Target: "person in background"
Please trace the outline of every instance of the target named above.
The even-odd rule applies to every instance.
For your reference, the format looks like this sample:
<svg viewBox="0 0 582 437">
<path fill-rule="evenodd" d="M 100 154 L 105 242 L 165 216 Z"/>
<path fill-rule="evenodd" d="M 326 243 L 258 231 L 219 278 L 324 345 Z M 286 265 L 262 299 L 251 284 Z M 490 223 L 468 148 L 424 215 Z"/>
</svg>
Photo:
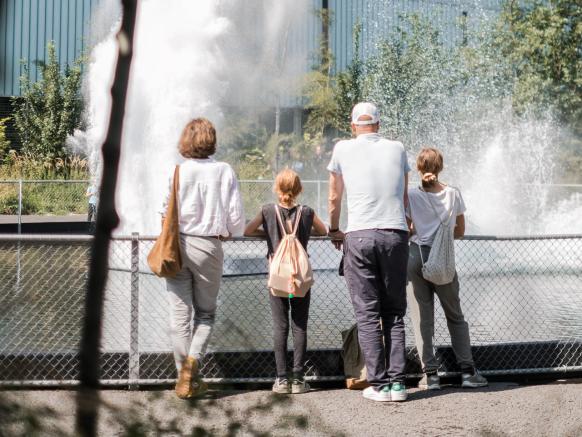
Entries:
<svg viewBox="0 0 582 437">
<path fill-rule="evenodd" d="M 178 398 L 188 398 L 203 394 L 208 387 L 199 377 L 201 362 L 211 335 L 217 306 L 217 300 L 223 269 L 223 257 L 222 240 L 232 235 L 241 235 L 244 228 L 244 215 L 238 183 L 235 173 L 228 163 L 215 161 L 212 157 L 216 150 L 216 131 L 211 122 L 204 118 L 195 118 L 186 125 L 181 135 L 178 148 L 180 153 L 186 160 L 180 165 L 178 203 L 181 253 L 183 266 L 181 271 L 173 278 L 166 279 L 169 302 L 172 341 L 178 379 L 175 389 Z M 173 185 L 173 171 L 168 184 L 166 197 L 161 212 L 164 218 Z"/>
<path fill-rule="evenodd" d="M 438 297 L 445 315 L 454 353 L 462 373 L 462 387 L 470 388 L 487 386 L 487 381 L 475 368 L 471 350 L 469 329 L 461 308 L 459 293 L 459 281 L 456 273 L 451 284 L 437 285 L 425 279 L 422 274 L 423 262 L 428 259 L 436 232 L 442 222 L 454 217 L 457 223 L 454 229 L 454 238 L 463 238 L 465 230 L 464 212 L 466 208 L 460 191 L 441 182 L 438 177 L 443 168 L 443 157 L 440 151 L 434 148 L 423 148 L 417 156 L 416 165 L 422 179 L 421 187 L 409 189 L 409 206 L 407 214 L 411 227 L 411 240 L 408 267 L 408 278 L 412 284 L 408 289 L 408 294 L 417 348 L 423 369 L 424 375 L 418 386 L 427 389 L 440 389 L 440 379 L 437 373 L 439 364 L 434 354 L 433 340 L 434 330 L 434 295 Z"/>
<path fill-rule="evenodd" d="M 97 188 L 95 184 L 91 183 L 87 189 L 86 194 L 85 194 L 88 199 L 88 217 L 87 221 L 90 223 L 95 221 L 96 217 L 97 205 Z"/>
<path fill-rule="evenodd" d="M 274 347 L 277 375 L 276 380 L 272 388 L 273 392 L 297 394 L 307 392 L 310 388 L 304 378 L 305 357 L 307 344 L 307 327 L 311 294 L 310 289 L 304 297 L 277 297 L 269 293 L 274 332 Z M 293 170 L 285 169 L 276 176 L 274 190 L 278 198 L 278 206 L 283 224 L 287 227 L 287 232 L 291 232 L 298 213 L 301 213 L 297 229 L 297 237 L 302 245 L 306 250 L 310 235 L 327 235 L 327 227 L 317 216 L 312 208 L 297 204 L 297 199 L 302 190 L 302 186 L 299 176 Z M 248 223 L 244 232 L 244 236 L 265 236 L 267 241 L 267 256 L 269 260 L 273 257 L 283 237 L 281 228 L 276 215 L 277 209 L 275 204 L 268 204 L 263 206 L 255 218 Z M 294 357 L 291 378 L 287 373 L 287 342 L 289 331 L 289 312 L 291 316 L 291 329 L 293 334 L 294 350 Z"/>
<path fill-rule="evenodd" d="M 343 239 L 344 258 L 344 274 L 350 293 L 357 323 L 359 341 L 365 360 L 368 381 L 370 386 L 363 391 L 363 397 L 375 401 L 404 401 L 407 397 L 405 385 L 405 344 L 404 317 L 406 310 L 406 269 L 408 258 L 408 228 L 405 216 L 405 207 L 409 167 L 405 150 L 402 143 L 385 139 L 379 133 L 379 115 L 377 107 L 370 103 L 358 103 L 352 110 L 352 131 L 356 138 L 337 142 L 328 169 L 330 173 L 329 201 L 330 223 L 329 235 L 337 248 Z M 348 221 L 345 237 L 339 226 L 340 212 L 344 187 L 346 192 Z"/>
</svg>

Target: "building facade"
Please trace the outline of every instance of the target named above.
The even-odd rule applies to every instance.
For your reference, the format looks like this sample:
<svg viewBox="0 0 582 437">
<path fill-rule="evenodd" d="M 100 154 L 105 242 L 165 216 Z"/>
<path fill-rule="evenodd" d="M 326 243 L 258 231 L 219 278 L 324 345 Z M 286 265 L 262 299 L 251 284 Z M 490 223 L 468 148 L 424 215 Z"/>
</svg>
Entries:
<svg viewBox="0 0 582 437">
<path fill-rule="evenodd" d="M 308 0 L 309 17 L 289 32 L 286 49 L 289 54 L 307 53 L 306 71 L 315 64 L 324 33 L 335 60 L 335 71 L 342 71 L 353 59 L 353 30 L 356 23 L 361 23 L 362 28 L 360 54 L 362 60 L 374 53 L 379 42 L 394 32 L 404 22 L 403 17 L 408 14 L 419 14 L 430 18 L 447 43 L 452 45 L 461 43 L 466 37 L 466 29 L 498 14 L 503 0 Z M 39 78 L 38 62 L 46 59 L 47 42 L 54 41 L 61 65 L 70 64 L 88 50 L 88 31 L 92 11 L 100 0 L 0 0 L 0 118 L 11 112 L 10 97 L 20 95 L 19 78 L 26 70 L 31 81 Z M 293 121 L 287 120 L 285 124 L 298 130 L 297 109 L 302 107 L 302 98 L 298 95 L 281 95 L 281 107 L 284 112 L 294 114 Z M 329 26 L 322 24 L 318 11 L 327 8 L 332 19 Z"/>
</svg>

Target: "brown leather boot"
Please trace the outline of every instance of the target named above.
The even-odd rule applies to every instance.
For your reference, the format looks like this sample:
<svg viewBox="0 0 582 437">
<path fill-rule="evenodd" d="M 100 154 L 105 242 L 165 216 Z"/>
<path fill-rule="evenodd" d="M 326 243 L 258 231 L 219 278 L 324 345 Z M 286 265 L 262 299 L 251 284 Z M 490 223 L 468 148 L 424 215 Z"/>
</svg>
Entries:
<svg viewBox="0 0 582 437">
<path fill-rule="evenodd" d="M 177 396 L 182 399 L 186 399 L 190 398 L 194 395 L 194 391 L 192 386 L 192 382 L 197 379 L 198 373 L 198 362 L 194 357 L 188 356 L 184 361 L 181 368 L 179 373 L 179 377 L 176 385 L 175 390 Z"/>
</svg>

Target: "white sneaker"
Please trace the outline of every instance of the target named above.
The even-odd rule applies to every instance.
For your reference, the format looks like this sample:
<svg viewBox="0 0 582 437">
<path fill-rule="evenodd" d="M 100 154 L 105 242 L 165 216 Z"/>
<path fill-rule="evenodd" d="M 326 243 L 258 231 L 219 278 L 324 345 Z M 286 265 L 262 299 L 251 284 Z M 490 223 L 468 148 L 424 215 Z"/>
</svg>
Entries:
<svg viewBox="0 0 582 437">
<path fill-rule="evenodd" d="M 287 394 L 291 392 L 290 388 L 290 384 L 286 378 L 283 378 L 277 377 L 272 387 L 272 391 L 275 393 L 283 394 Z"/>
<path fill-rule="evenodd" d="M 364 398 L 379 402 L 389 402 L 393 399 L 391 399 L 390 386 L 386 385 L 379 390 L 372 386 L 368 387 L 363 390 L 363 396 Z"/>
<path fill-rule="evenodd" d="M 291 382 L 291 393 L 294 394 L 300 394 L 305 393 L 310 391 L 310 387 L 308 383 L 302 378 L 293 378 Z"/>
</svg>

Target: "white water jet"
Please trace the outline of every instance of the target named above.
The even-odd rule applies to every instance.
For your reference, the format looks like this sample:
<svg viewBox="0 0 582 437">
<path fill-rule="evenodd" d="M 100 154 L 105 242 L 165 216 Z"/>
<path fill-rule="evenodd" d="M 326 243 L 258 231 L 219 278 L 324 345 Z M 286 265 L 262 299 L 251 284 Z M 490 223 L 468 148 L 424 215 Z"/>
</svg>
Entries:
<svg viewBox="0 0 582 437">
<path fill-rule="evenodd" d="M 133 62 L 127 98 L 116 205 L 121 217 L 118 233 L 156 234 L 160 227 L 159 210 L 172 166 L 181 161 L 176 146 L 183 126 L 194 117 L 206 117 L 220 127 L 223 119 L 223 104 L 254 107 L 273 103 L 279 93 L 305 65 L 307 55 L 288 64 L 277 58 L 292 20 L 298 20 L 307 11 L 304 1 L 283 0 L 272 5 L 259 1 L 242 9 L 236 2 L 214 1 L 194 2 L 190 0 L 145 0 L 140 2 L 135 33 Z M 106 131 L 110 105 L 109 93 L 117 51 L 115 33 L 119 25 L 118 0 L 107 0 L 100 5 L 88 72 L 87 149 L 95 174 L 100 174 L 100 148 Z M 113 18 L 107 21 L 104 7 Z"/>
</svg>

